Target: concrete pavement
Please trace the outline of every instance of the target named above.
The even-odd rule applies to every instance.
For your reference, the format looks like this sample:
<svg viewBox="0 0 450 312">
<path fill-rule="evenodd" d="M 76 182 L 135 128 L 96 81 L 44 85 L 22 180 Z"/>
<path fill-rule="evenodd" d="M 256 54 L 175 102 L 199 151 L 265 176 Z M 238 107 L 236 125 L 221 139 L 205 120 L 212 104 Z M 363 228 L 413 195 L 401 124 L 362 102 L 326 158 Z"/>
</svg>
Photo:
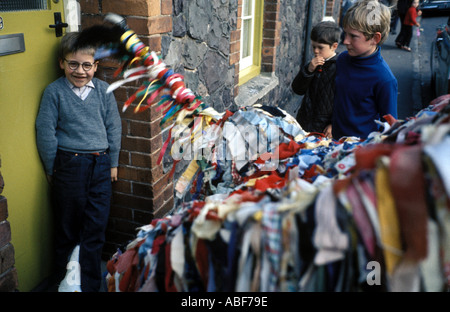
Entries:
<svg viewBox="0 0 450 312">
<path fill-rule="evenodd" d="M 418 18 L 421 28 L 420 36 L 416 35 L 417 27 L 413 27 L 413 35 L 410 46 L 413 52 L 408 52 L 397 48 L 395 45 L 395 39 L 400 30 L 400 24 L 398 24 L 396 30 L 397 34 L 390 34 L 388 40 L 383 44 L 382 51 L 383 56 L 391 68 L 398 81 L 399 88 L 398 105 L 398 114 L 400 119 L 413 116 L 419 111 L 427 106 L 434 97 L 431 91 L 430 84 L 431 78 L 430 59 L 431 45 L 435 38 L 437 26 L 445 23 L 448 17 L 444 16 L 435 15 L 433 16 L 423 16 Z"/>
<path fill-rule="evenodd" d="M 418 45 L 419 37 L 414 33 L 410 45 L 412 52 L 409 52 L 398 48 L 395 44 L 395 40 L 400 30 L 400 24 L 397 24 L 396 34 L 390 34 L 386 41 L 382 46 L 382 53 L 383 57 L 390 67 L 398 82 L 398 119 L 404 119 L 413 116 L 422 108 L 422 99 L 420 68 L 420 59 L 418 51 Z"/>
</svg>

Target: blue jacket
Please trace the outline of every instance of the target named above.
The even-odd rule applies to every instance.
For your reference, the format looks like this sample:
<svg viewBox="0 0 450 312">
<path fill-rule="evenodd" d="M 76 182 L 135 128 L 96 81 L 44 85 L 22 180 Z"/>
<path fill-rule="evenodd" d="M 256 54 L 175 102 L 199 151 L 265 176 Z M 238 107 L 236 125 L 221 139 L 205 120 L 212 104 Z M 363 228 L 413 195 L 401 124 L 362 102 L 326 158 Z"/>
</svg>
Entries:
<svg viewBox="0 0 450 312">
<path fill-rule="evenodd" d="M 344 136 L 355 136 L 364 139 L 373 131 L 380 131 L 375 121 L 376 120 L 386 121 L 381 117 L 388 114 L 397 119 L 397 95 L 398 85 L 395 77 L 387 64 L 382 57 L 380 51 L 379 47 L 376 52 L 369 56 L 365 57 L 352 57 L 348 55 L 348 51 L 341 52 L 336 63 L 337 68 L 335 84 L 335 96 L 332 120 L 332 130 L 334 139 L 339 139 Z"/>
</svg>

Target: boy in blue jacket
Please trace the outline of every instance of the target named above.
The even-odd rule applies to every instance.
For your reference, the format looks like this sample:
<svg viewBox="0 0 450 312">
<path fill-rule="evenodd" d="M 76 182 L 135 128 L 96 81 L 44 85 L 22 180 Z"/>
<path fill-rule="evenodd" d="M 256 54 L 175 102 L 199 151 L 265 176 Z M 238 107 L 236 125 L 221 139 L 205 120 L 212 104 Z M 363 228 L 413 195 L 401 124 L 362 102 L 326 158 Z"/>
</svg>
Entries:
<svg viewBox="0 0 450 312">
<path fill-rule="evenodd" d="M 345 35 L 343 43 L 348 50 L 340 53 L 336 63 L 337 69 L 335 84 L 335 97 L 332 121 L 332 128 L 333 138 L 337 140 L 346 136 L 354 136 L 365 140 L 371 132 L 380 130 L 375 120 L 384 121 L 382 117 L 389 114 L 397 119 L 397 95 L 398 85 L 395 77 L 380 53 L 382 43 L 386 40 L 390 29 L 390 11 L 388 7 L 374 0 L 362 0 L 354 4 L 347 12 L 343 20 Z"/>
<path fill-rule="evenodd" d="M 79 33 L 69 33 L 62 37 L 59 56 L 59 64 L 65 75 L 48 85 L 43 94 L 36 122 L 37 146 L 48 179 L 52 187 L 52 193 L 55 205 L 55 240 L 57 272 L 62 276 L 72 252 L 79 245 L 79 256 L 81 287 L 82 292 L 93 292 L 101 290 L 101 254 L 105 239 L 105 232 L 110 208 L 111 182 L 117 180 L 117 172 L 119 153 L 121 142 L 121 121 L 116 101 L 112 93 L 107 93 L 108 83 L 93 77 L 98 67 L 94 58 L 95 48 L 88 46 L 79 46 L 77 42 Z"/>
</svg>

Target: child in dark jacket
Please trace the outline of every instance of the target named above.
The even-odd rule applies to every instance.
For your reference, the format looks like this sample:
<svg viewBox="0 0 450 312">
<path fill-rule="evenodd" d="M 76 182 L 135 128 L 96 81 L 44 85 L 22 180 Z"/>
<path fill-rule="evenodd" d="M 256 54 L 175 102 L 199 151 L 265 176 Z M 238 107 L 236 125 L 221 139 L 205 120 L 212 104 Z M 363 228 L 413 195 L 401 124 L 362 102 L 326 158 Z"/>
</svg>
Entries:
<svg viewBox="0 0 450 312">
<path fill-rule="evenodd" d="M 314 54 L 314 58 L 305 66 L 302 67 L 292 83 L 292 88 L 295 93 L 304 96 L 296 118 L 303 129 L 308 132 L 323 133 L 327 138 L 332 138 L 331 120 L 334 97 L 336 66 L 335 62 L 337 57 L 336 52 L 340 38 L 341 30 L 338 24 L 330 21 L 323 21 L 314 26 L 311 32 L 311 40 Z"/>
</svg>

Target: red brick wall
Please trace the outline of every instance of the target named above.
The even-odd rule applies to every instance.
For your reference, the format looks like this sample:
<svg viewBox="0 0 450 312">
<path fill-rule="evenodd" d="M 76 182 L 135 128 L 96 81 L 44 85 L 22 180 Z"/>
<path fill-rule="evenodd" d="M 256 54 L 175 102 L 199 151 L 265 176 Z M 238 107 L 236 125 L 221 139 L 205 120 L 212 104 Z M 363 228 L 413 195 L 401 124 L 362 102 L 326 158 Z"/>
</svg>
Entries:
<svg viewBox="0 0 450 312">
<path fill-rule="evenodd" d="M 163 143 L 163 139 L 159 123 L 162 117 L 161 113 L 151 109 L 135 114 L 133 105 L 128 108 L 126 112 L 122 112 L 123 103 L 136 91 L 141 82 L 135 82 L 119 88 L 114 92 L 121 113 L 122 123 L 122 145 L 119 162 L 118 176 L 119 180 L 113 184 L 113 197 L 109 222 L 106 235 L 106 242 L 104 250 L 104 257 L 109 257 L 122 245 L 135 238 L 137 227 L 148 223 L 155 217 L 162 217 L 173 208 L 173 182 L 163 170 L 162 164 L 158 166 L 157 161 Z M 82 29 L 103 22 L 105 15 L 110 12 L 118 14 L 126 18 L 128 25 L 151 50 L 159 53 L 161 49 L 161 35 L 172 30 L 172 0 L 79 0 L 82 14 Z M 114 81 L 113 73 L 117 69 L 119 64 L 113 61 L 102 61 L 96 76 L 110 83 Z"/>
<path fill-rule="evenodd" d="M 279 20 L 280 0 L 265 0 L 264 3 L 264 10 L 263 31 L 262 54 L 262 61 L 261 68 L 263 72 L 274 72 L 276 68 L 276 55 L 277 47 L 280 42 L 280 35 L 281 23 Z"/>
<path fill-rule="evenodd" d="M 9 292 L 16 291 L 18 286 L 18 281 L 16 268 L 14 266 L 15 263 L 14 248 L 10 241 L 11 241 L 11 230 L 9 222 L 7 221 L 8 213 L 7 200 L 4 196 L 0 196 L 0 292 Z M 2 193 L 4 187 L 4 183 L 3 178 L 0 171 L 0 194 Z M 1 166 L 1 159 L 0 161 L 0 168 Z"/>
<path fill-rule="evenodd" d="M 328 0 L 326 4 L 326 16 L 333 16 L 333 10 L 335 5 L 335 1 Z"/>
</svg>

